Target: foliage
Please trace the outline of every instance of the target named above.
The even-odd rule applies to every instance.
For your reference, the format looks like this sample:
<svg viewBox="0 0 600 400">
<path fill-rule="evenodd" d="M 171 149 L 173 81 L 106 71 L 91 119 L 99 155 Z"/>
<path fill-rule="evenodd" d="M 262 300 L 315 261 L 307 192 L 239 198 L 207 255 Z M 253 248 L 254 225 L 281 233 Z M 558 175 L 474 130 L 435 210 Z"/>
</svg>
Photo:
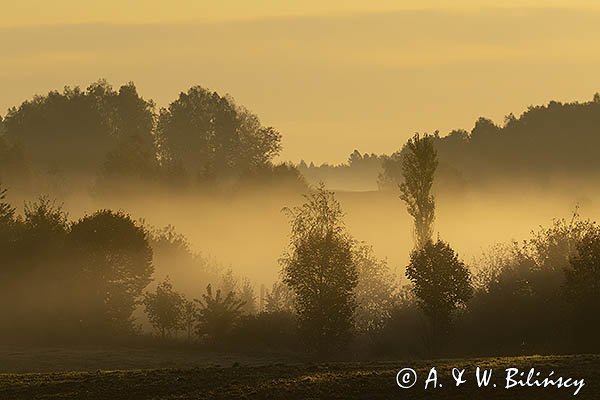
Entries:
<svg viewBox="0 0 600 400">
<path fill-rule="evenodd" d="M 5 201 L 6 197 L 7 189 L 4 189 L 0 183 L 0 227 L 7 227 L 12 221 L 14 217 L 15 211 L 14 207 L 12 207 L 9 203 Z"/>
<path fill-rule="evenodd" d="M 272 158 L 279 153 L 281 136 L 274 128 L 262 126 L 257 117 L 244 108 L 237 106 L 231 98 L 225 97 L 198 86 L 194 86 L 184 93 L 167 108 L 160 111 L 157 133 L 160 159 L 165 162 L 181 166 L 192 179 L 224 185 L 235 183 L 241 174 L 269 164 Z"/>
<path fill-rule="evenodd" d="M 248 315 L 256 314 L 258 311 L 257 300 L 254 288 L 249 279 L 245 278 L 242 282 L 241 289 L 238 294 L 239 300 L 244 303 L 242 310 L 243 314 Z"/>
<path fill-rule="evenodd" d="M 565 279 L 572 272 L 571 260 L 578 255 L 577 248 L 585 237 L 593 237 L 599 230 L 597 225 L 589 220 L 581 220 L 576 210 L 571 219 L 555 219 L 550 227 L 542 227 L 532 232 L 530 238 L 520 243 L 516 242 L 505 245 L 495 245 L 474 262 L 478 270 L 473 277 L 476 285 L 475 295 L 462 319 L 462 334 L 467 337 L 478 335 L 478 349 L 493 349 L 498 352 L 536 352 L 555 351 L 558 347 L 574 351 L 581 345 L 589 350 L 594 342 L 585 332 L 592 332 L 595 324 L 585 318 L 593 313 L 585 311 L 587 306 L 595 302 L 585 300 L 583 293 Z M 493 334 L 482 334 L 482 327 L 496 324 Z M 495 323 L 502 319 L 502 324 Z"/>
<path fill-rule="evenodd" d="M 580 339 L 579 345 L 597 352 L 599 348 L 597 339 L 600 332 L 600 325 L 597 318 L 600 308 L 600 228 L 587 232 L 577 245 L 577 250 L 570 260 L 570 266 L 565 271 L 564 291 L 569 304 L 569 310 L 572 321 L 572 328 Z"/>
<path fill-rule="evenodd" d="M 571 259 L 570 268 L 566 269 L 566 288 L 568 296 L 572 299 L 577 300 L 583 300 L 597 304 L 600 297 L 600 230 L 589 231 L 577 244 L 577 251 Z"/>
<path fill-rule="evenodd" d="M 222 266 L 214 259 L 193 250 L 187 238 L 176 231 L 175 227 L 169 226 L 158 229 L 147 226 L 149 243 L 153 251 L 154 277 L 158 280 L 162 280 L 167 276 L 176 288 L 187 295 L 193 295 L 199 288 L 198 282 L 202 282 L 200 288 L 208 282 L 216 282 L 220 279 L 222 272 Z"/>
<path fill-rule="evenodd" d="M 145 307 L 145 311 L 154 328 L 159 332 L 162 339 L 169 337 L 184 323 L 184 315 L 185 299 L 181 294 L 173 290 L 173 287 L 168 278 L 157 285 L 155 292 L 147 292 L 144 296 L 143 303 Z"/>
<path fill-rule="evenodd" d="M 202 338 L 206 336 L 210 341 L 217 342 L 224 340 L 231 332 L 236 323 L 242 314 L 242 309 L 244 303 L 236 299 L 234 293 L 230 291 L 227 295 L 223 296 L 220 289 L 213 294 L 212 286 L 209 284 L 206 289 L 206 294 L 203 294 L 201 300 L 195 299 L 199 306 L 198 317 L 197 334 Z"/>
<path fill-rule="evenodd" d="M 132 314 L 141 297 L 143 289 L 149 284 L 153 270 L 152 259 L 152 250 L 149 245 L 145 230 L 134 223 L 128 215 L 107 210 L 102 210 L 79 220 L 73 225 L 69 234 L 69 245 L 80 274 L 79 281 L 83 292 L 85 308 L 81 316 L 82 324 L 88 329 L 101 332 L 115 331 L 129 331 L 133 328 L 132 321 Z"/>
<path fill-rule="evenodd" d="M 2 337 L 51 342 L 63 340 L 112 340 L 120 334 L 133 332 L 133 312 L 138 303 L 142 290 L 150 280 L 152 253 L 148 245 L 144 231 L 138 227 L 125 214 L 102 211 L 72 223 L 61 206 L 45 197 L 40 197 L 37 201 L 25 203 L 24 215 L 16 215 L 9 205 L 10 220 L 7 226 L 0 225 L 0 247 L 4 261 L 0 266 L 0 311 L 5 318 L 2 328 Z"/>
<path fill-rule="evenodd" d="M 229 268 L 226 273 L 222 275 L 220 289 L 225 294 L 233 293 L 234 296 L 237 296 L 239 289 L 239 283 L 237 278 L 235 277 L 231 268 Z"/>
<path fill-rule="evenodd" d="M 342 220 L 343 213 L 339 204 L 332 193 L 320 186 L 306 197 L 306 202 L 301 206 L 286 210 L 291 220 L 290 251 L 284 255 L 281 261 L 283 268 L 283 282 L 294 291 L 296 308 L 302 333 L 308 345 L 320 353 L 328 352 L 346 342 L 349 337 L 352 324 L 352 318 L 356 305 L 353 291 L 357 284 L 358 276 L 352 253 L 353 241 L 345 231 Z"/>
<path fill-rule="evenodd" d="M 447 164 L 458 170 L 471 187 L 486 188 L 492 183 L 497 186 L 500 181 L 506 183 L 542 186 L 562 176 L 591 178 L 597 176 L 598 158 L 595 150 L 598 146 L 597 126 L 600 122 L 600 101 L 564 103 L 553 101 L 543 105 L 531 106 L 520 116 L 508 115 L 500 125 L 486 118 L 478 118 L 470 132 L 455 130 L 445 136 L 434 139 L 441 163 Z"/>
<path fill-rule="evenodd" d="M 294 293 L 287 285 L 282 282 L 277 281 L 273 283 L 271 290 L 266 292 L 265 297 L 265 312 L 270 313 L 286 312 L 290 313 L 294 313 Z"/>
<path fill-rule="evenodd" d="M 0 120 L 0 180 L 11 185 L 11 187 L 16 187 L 22 189 L 29 189 L 31 182 L 31 171 L 29 163 L 20 143 L 14 143 L 7 140 L 2 133 L 2 125 Z"/>
<path fill-rule="evenodd" d="M 374 255 L 371 247 L 364 244 L 360 244 L 355 247 L 354 254 L 354 262 L 356 266 L 358 274 L 358 281 L 355 292 L 357 306 L 354 319 L 356 329 L 361 332 L 377 331 L 383 328 L 390 317 L 390 314 L 397 301 L 396 294 L 397 289 L 394 276 L 390 272 L 388 266 L 385 260 L 377 260 Z"/>
<path fill-rule="evenodd" d="M 183 299 L 182 315 L 181 322 L 181 327 L 186 334 L 187 340 L 191 342 L 196 325 L 196 321 L 199 310 L 197 304 L 193 301 L 185 299 L 185 297 L 182 297 Z"/>
<path fill-rule="evenodd" d="M 429 241 L 422 248 L 414 250 L 411 255 L 409 264 L 406 270 L 406 276 L 413 284 L 413 292 L 417 299 L 419 305 L 429 319 L 431 325 L 430 340 L 431 349 L 434 353 L 440 350 L 440 343 L 448 334 L 453 314 L 459 307 L 464 306 L 473 294 L 470 272 L 451 247 L 439 239 L 436 243 Z"/>
<path fill-rule="evenodd" d="M 85 89 L 69 87 L 27 100 L 17 107 L 10 108 L 5 118 L 0 121 L 0 179 L 23 188 L 35 185 L 61 186 L 53 189 L 66 192 L 91 187 L 94 194 L 103 196 L 129 193 L 143 189 L 182 189 L 198 183 L 204 190 L 233 192 L 234 190 L 273 186 L 296 190 L 305 188 L 304 180 L 297 169 L 289 163 L 273 163 L 273 159 L 280 151 L 281 134 L 273 128 L 263 126 L 256 115 L 234 102 L 233 98 L 195 86 L 157 113 L 153 101 L 142 98 L 132 81 L 115 90 L 106 80 L 99 80 Z M 56 184 L 48 184 L 48 176 Z"/>
<path fill-rule="evenodd" d="M 109 153 L 114 154 L 113 159 L 131 156 L 117 150 L 124 143 L 135 138 L 140 146 L 153 153 L 152 125 L 153 121 L 152 103 L 141 99 L 132 83 L 122 86 L 117 93 L 107 82 L 102 80 L 90 85 L 86 90 L 66 87 L 63 92 L 53 91 L 44 96 L 38 96 L 15 107 L 10 109 L 4 121 L 5 135 L 9 142 L 20 144 L 33 166 L 40 170 L 53 168 L 71 175 L 94 175 Z M 120 173 L 131 173 L 131 170 L 121 170 Z M 111 172 L 117 172 L 114 167 Z"/>
<path fill-rule="evenodd" d="M 415 219 L 415 243 L 417 248 L 421 248 L 432 238 L 435 213 L 435 206 L 434 197 L 431 193 L 435 171 L 438 165 L 437 156 L 432 136 L 426 134 L 421 137 L 418 133 L 405 144 L 407 149 L 403 158 L 401 168 L 404 181 L 400 185 L 400 198 L 406 203 L 408 213 Z"/>
</svg>

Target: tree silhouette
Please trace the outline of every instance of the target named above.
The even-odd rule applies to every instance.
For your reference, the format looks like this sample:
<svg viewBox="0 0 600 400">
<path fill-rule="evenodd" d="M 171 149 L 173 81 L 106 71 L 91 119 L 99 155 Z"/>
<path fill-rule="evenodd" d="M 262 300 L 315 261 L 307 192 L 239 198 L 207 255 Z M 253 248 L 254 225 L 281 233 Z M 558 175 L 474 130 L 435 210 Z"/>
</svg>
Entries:
<svg viewBox="0 0 600 400">
<path fill-rule="evenodd" d="M 194 301 L 188 300 L 184 297 L 183 298 L 182 316 L 181 325 L 182 329 L 185 331 L 188 341 L 191 341 L 197 321 L 198 312 L 199 312 L 197 304 Z"/>
<path fill-rule="evenodd" d="M 159 145 L 160 158 L 165 163 L 182 167 L 193 180 L 224 184 L 237 181 L 241 175 L 269 164 L 271 160 L 280 150 L 280 134 L 271 127 L 263 127 L 257 117 L 241 107 L 237 106 L 231 98 L 222 96 L 199 86 L 191 87 L 186 93 L 181 93 L 178 99 L 171 103 L 168 108 L 160 111 L 157 134 Z"/>
<path fill-rule="evenodd" d="M 390 272 L 387 264 L 385 260 L 377 260 L 371 247 L 363 243 L 355 247 L 354 258 L 358 273 L 358 283 L 355 290 L 357 305 L 355 316 L 355 326 L 359 332 L 365 332 L 376 331 L 382 329 L 389 318 L 392 310 L 396 302 L 396 294 L 397 288 L 395 284 L 395 279 Z"/>
<path fill-rule="evenodd" d="M 11 187 L 23 189 L 29 189 L 31 182 L 31 172 L 29 163 L 21 145 L 9 141 L 3 134 L 0 122 L 0 177 L 5 183 L 9 183 Z"/>
<path fill-rule="evenodd" d="M 234 292 L 229 292 L 226 296 L 222 296 L 221 290 L 218 290 L 213 294 L 212 286 L 209 284 L 206 289 L 206 294 L 203 294 L 201 300 L 195 299 L 199 306 L 197 332 L 201 339 L 205 334 L 212 342 L 218 342 L 224 340 L 230 333 L 242 313 L 243 302 L 235 298 Z"/>
<path fill-rule="evenodd" d="M 353 241 L 345 231 L 342 220 L 343 214 L 340 205 L 335 199 L 333 193 L 328 191 L 321 185 L 306 197 L 306 202 L 301 206 L 286 210 L 291 220 L 290 250 L 281 260 L 283 268 L 283 281 L 296 293 L 295 302 L 301 329 L 308 345 L 321 354 L 329 352 L 345 343 L 349 337 L 356 305 L 353 291 L 357 283 L 357 272 L 352 253 Z"/>
<path fill-rule="evenodd" d="M 249 279 L 245 278 L 242 282 L 241 289 L 238 295 L 239 300 L 243 302 L 242 312 L 246 315 L 250 315 L 258 313 L 258 308 L 256 300 L 256 296 L 254 288 L 251 283 Z"/>
<path fill-rule="evenodd" d="M 468 269 L 448 244 L 439 240 L 436 242 L 428 241 L 422 248 L 416 249 L 412 252 L 406 271 L 406 275 L 413 285 L 413 293 L 417 297 L 419 305 L 429 319 L 431 329 L 428 338 L 430 350 L 436 355 L 441 349 L 441 345 L 447 336 L 451 323 L 453 313 L 471 298 L 473 291 L 470 273 Z"/>
<path fill-rule="evenodd" d="M 5 291 L 5 286 L 9 286 L 12 280 L 14 271 L 16 268 L 12 264 L 15 260 L 15 248 L 14 244 L 15 238 L 15 231 L 14 227 L 15 223 L 15 208 L 10 205 L 6 200 L 7 189 L 4 189 L 0 183 L 0 257 L 1 261 L 0 274 L 0 292 Z"/>
<path fill-rule="evenodd" d="M 125 85 L 117 92 L 104 80 L 91 84 L 86 90 L 66 87 L 63 92 L 53 91 L 44 96 L 39 96 L 10 109 L 4 121 L 6 138 L 12 143 L 20 145 L 31 163 L 38 171 L 53 170 L 70 177 L 95 176 L 99 168 L 111 152 L 113 157 L 108 161 L 107 172 L 116 173 L 116 165 L 126 165 L 127 169 L 121 169 L 119 173 L 126 174 L 132 173 L 132 163 L 123 161 L 122 157 L 137 157 L 138 153 L 145 153 L 149 159 L 154 158 L 153 119 L 152 103 L 141 99 L 132 83 Z M 130 146 L 128 153 L 119 152 L 119 147 L 132 140 L 140 146 L 140 150 L 132 151 Z"/>
<path fill-rule="evenodd" d="M 570 266 L 565 269 L 565 276 L 564 291 L 572 306 L 570 311 L 573 316 L 574 323 L 572 327 L 588 345 L 592 345 L 594 350 L 598 351 L 598 344 L 597 339 L 600 332 L 600 324 L 597 318 L 600 307 L 600 229 L 597 228 L 588 232 L 577 245 L 577 251 L 571 259 Z"/>
<path fill-rule="evenodd" d="M 266 292 L 265 299 L 265 312 L 269 313 L 290 312 L 294 312 L 294 293 L 287 285 L 281 282 L 274 282 L 271 290 Z"/>
<path fill-rule="evenodd" d="M 102 210 L 79 220 L 73 225 L 69 234 L 69 243 L 74 261 L 79 266 L 82 302 L 81 319 L 83 327 L 101 334 L 118 331 L 123 332 L 131 331 L 133 327 L 132 314 L 141 297 L 143 289 L 149 284 L 153 270 L 152 259 L 152 250 L 149 246 L 145 230 L 134 223 L 128 215 L 107 210 Z"/>
<path fill-rule="evenodd" d="M 2 253 L 6 260 L 0 269 L 3 301 L 1 303 L 2 313 L 8 321 L 12 321 L 7 330 L 21 331 L 22 337 L 46 340 L 67 334 L 74 334 L 74 316 L 72 312 L 73 299 L 69 290 L 76 272 L 65 253 L 65 242 L 69 228 L 66 212 L 44 196 L 36 201 L 25 203 L 24 216 L 18 216 L 9 221 L 8 236 L 4 237 L 0 234 Z M 45 299 L 37 302 L 33 299 Z"/>
<path fill-rule="evenodd" d="M 435 216 L 435 206 L 434 197 L 431 193 L 435 171 L 438 165 L 437 156 L 433 142 L 433 137 L 426 134 L 421 137 L 418 133 L 413 138 L 409 139 L 406 145 L 406 150 L 402 163 L 402 173 L 404 181 L 400 186 L 400 198 L 406 203 L 409 214 L 414 218 L 415 224 L 415 240 L 417 248 L 421 248 L 431 239 L 433 232 L 433 224 Z"/>
<path fill-rule="evenodd" d="M 152 325 L 160 334 L 163 340 L 169 336 L 181 326 L 183 322 L 185 300 L 181 294 L 173 290 L 173 287 L 167 277 L 163 282 L 159 283 L 155 292 L 149 292 L 144 295 L 143 303 L 145 307 L 145 311 Z"/>
<path fill-rule="evenodd" d="M 6 227 L 12 220 L 14 216 L 15 210 L 9 203 L 5 201 L 6 197 L 7 189 L 2 188 L 2 186 L 0 183 L 0 227 Z"/>
<path fill-rule="evenodd" d="M 600 229 L 589 230 L 576 246 L 577 250 L 573 255 L 570 261 L 570 266 L 565 269 L 567 294 L 573 299 L 579 298 L 597 303 L 600 298 Z"/>
</svg>

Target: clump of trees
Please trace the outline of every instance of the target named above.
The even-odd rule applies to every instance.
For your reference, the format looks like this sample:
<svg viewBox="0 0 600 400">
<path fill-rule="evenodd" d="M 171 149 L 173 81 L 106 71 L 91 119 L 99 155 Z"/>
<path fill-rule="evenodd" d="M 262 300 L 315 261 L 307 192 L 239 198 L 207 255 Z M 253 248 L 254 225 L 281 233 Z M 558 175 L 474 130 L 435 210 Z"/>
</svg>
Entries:
<svg viewBox="0 0 600 400">
<path fill-rule="evenodd" d="M 438 191 L 459 194 L 471 188 L 488 188 L 503 183 L 537 186 L 560 179 L 566 175 L 588 179 L 596 179 L 599 165 L 595 150 L 600 143 L 596 133 L 600 118 L 600 94 L 594 94 L 592 101 L 564 103 L 553 101 L 543 105 L 531 106 L 519 116 L 508 114 L 500 124 L 483 117 L 478 118 L 470 130 L 456 129 L 443 136 L 437 132 L 432 135 L 439 158 L 439 170 Z M 402 182 L 401 169 L 404 156 L 410 150 L 406 147 L 388 156 L 382 154 L 378 186 L 383 191 L 394 191 L 396 184 Z"/>
<path fill-rule="evenodd" d="M 529 354 L 528 353 L 549 353 L 561 349 L 566 352 L 583 351 L 596 351 L 595 339 L 599 326 L 594 317 L 595 300 L 585 294 L 593 291 L 593 274 L 587 276 L 584 282 L 573 279 L 581 265 L 586 239 L 596 236 L 600 228 L 593 221 L 582 220 L 576 212 L 570 220 L 556 219 L 551 226 L 534 231 L 529 239 L 504 245 L 496 245 L 474 261 L 476 289 L 474 296 L 461 320 L 461 331 L 463 335 L 480 335 L 478 352 L 485 348 L 488 352 Z M 499 320 L 504 322 L 494 326 L 493 330 L 481 331 Z M 592 258 L 587 264 L 593 269 L 594 263 Z M 593 254 L 593 247 L 588 247 L 589 254 Z"/>
<path fill-rule="evenodd" d="M 243 177 L 257 173 L 263 168 L 268 166 L 281 149 L 281 134 L 271 127 L 263 127 L 257 117 L 242 107 L 236 105 L 231 97 L 219 95 L 196 85 L 184 93 L 180 93 L 179 98 L 170 104 L 168 108 L 162 109 L 158 118 L 157 133 L 159 155 L 160 159 L 176 168 L 181 168 L 189 178 L 199 180 L 204 183 L 231 185 Z"/>
<path fill-rule="evenodd" d="M 136 312 L 142 306 L 158 337 L 166 341 L 180 339 L 228 350 L 300 351 L 299 342 L 308 345 L 318 356 L 349 347 L 355 354 L 450 355 L 519 354 L 598 351 L 598 287 L 600 280 L 600 230 L 594 221 L 580 219 L 577 213 L 569 220 L 556 220 L 550 227 L 538 229 L 526 241 L 494 246 L 468 268 L 449 244 L 441 240 L 430 240 L 413 250 L 405 273 L 411 285 L 401 287 L 384 260 L 377 260 L 371 247 L 352 238 L 344 227 L 342 209 L 332 193 L 321 187 L 315 189 L 301 206 L 288 210 L 292 226 L 289 249 L 282 259 L 282 280 L 263 293 L 259 304 L 252 284 L 191 251 L 188 242 L 171 227 L 153 231 L 124 213 L 102 210 L 73 221 L 58 204 L 44 197 L 26 204 L 21 215 L 9 202 L 6 190 L 0 187 L 0 305 L 2 315 L 0 336 L 4 340 L 34 341 L 38 343 L 113 341 L 141 334 Z M 169 264 L 176 275 L 189 268 L 192 272 L 174 283 L 163 274 Z M 156 275 L 155 264 L 163 266 L 157 286 L 149 284 Z M 209 286 L 198 295 L 198 282 Z M 192 286 L 185 285 L 193 276 L 198 280 Z"/>
<path fill-rule="evenodd" d="M 303 179 L 296 168 L 289 164 L 272 162 L 281 149 L 281 134 L 272 127 L 263 126 L 257 116 L 235 102 L 232 98 L 195 85 L 166 107 L 157 111 L 154 102 L 141 97 L 134 84 L 130 82 L 116 90 L 106 81 L 101 80 L 84 89 L 67 87 L 62 91 L 53 91 L 44 96 L 38 96 L 10 109 L 5 117 L 0 120 L 0 178 L 21 189 L 42 188 L 58 193 L 84 189 L 94 182 L 94 193 L 101 195 L 127 193 L 144 188 L 150 189 L 197 188 L 217 192 L 247 189 L 257 185 L 276 185 L 297 190 L 304 187 Z"/>
<path fill-rule="evenodd" d="M 228 338 L 242 315 L 253 315 L 258 312 L 253 284 L 245 278 L 240 286 L 230 270 L 222 275 L 220 268 L 207 258 L 192 252 L 186 239 L 171 227 L 156 230 L 148 228 L 125 213 L 103 209 L 72 222 L 62 207 L 46 197 L 25 204 L 22 216 L 7 201 L 7 191 L 0 185 L 0 299 L 0 310 L 3 314 L 0 335 L 4 340 L 18 340 L 48 342 L 103 342 L 129 338 L 142 333 L 136 311 L 143 306 L 149 321 L 162 339 L 174 339 L 182 330 L 190 341 L 194 336 L 203 338 L 205 342 L 216 343 Z M 209 283 L 206 293 L 197 300 L 190 300 L 183 294 L 175 290 L 168 276 L 152 290 L 146 290 L 155 274 L 154 260 L 161 264 L 161 271 L 170 261 L 171 271 L 183 276 L 184 269 L 197 281 L 186 290 L 195 290 L 199 282 L 222 282 L 215 292 Z M 190 280 L 184 276 L 182 282 Z"/>
<path fill-rule="evenodd" d="M 113 335 L 124 337 L 136 330 L 132 315 L 142 296 L 142 291 L 150 281 L 153 270 L 152 253 L 145 230 L 124 213 L 102 210 L 72 222 L 62 208 L 46 198 L 41 198 L 35 202 L 27 203 L 23 215 L 18 215 L 4 200 L 0 201 L 3 216 L 0 220 L 0 247 L 2 251 L 2 262 L 0 288 L 3 334 L 8 338 L 51 340 L 92 340 Z"/>
</svg>

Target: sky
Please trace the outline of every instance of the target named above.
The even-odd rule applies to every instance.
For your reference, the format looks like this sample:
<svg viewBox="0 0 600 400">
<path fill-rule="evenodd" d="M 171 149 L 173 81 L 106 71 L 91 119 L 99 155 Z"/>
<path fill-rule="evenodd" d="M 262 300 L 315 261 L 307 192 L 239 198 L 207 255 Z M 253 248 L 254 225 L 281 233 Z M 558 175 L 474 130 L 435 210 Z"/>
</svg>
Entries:
<svg viewBox="0 0 600 400">
<path fill-rule="evenodd" d="M 255 112 L 264 124 L 276 127 L 283 135 L 282 160 L 340 163 L 356 148 L 361 152 L 390 153 L 398 149 L 412 133 L 438 130 L 443 134 L 455 128 L 471 129 L 477 117 L 486 115 L 500 124 L 507 113 L 521 114 L 528 106 L 551 101 L 588 101 L 600 88 L 600 11 L 593 1 L 453 1 L 341 1 L 223 0 L 216 2 L 192 0 L 150 1 L 106 1 L 85 2 L 68 0 L 40 1 L 23 0 L 3 4 L 0 16 L 0 115 L 32 96 L 68 86 L 85 86 L 103 77 L 115 86 L 134 80 L 142 96 L 153 99 L 163 107 L 194 84 L 232 95 L 238 103 Z"/>
</svg>

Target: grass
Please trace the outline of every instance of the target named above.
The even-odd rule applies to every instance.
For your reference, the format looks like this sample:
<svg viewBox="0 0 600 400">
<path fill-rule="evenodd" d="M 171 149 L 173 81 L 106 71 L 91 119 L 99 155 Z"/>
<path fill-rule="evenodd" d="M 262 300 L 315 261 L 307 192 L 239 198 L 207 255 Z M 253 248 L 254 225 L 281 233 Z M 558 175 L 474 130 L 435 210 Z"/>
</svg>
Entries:
<svg viewBox="0 0 600 400">
<path fill-rule="evenodd" d="M 128 349 L 117 350 L 89 349 L 72 350 L 50 349 L 31 351 L 10 349 L 0 351 L 0 399 L 108 399 L 112 400 L 163 399 L 368 399 L 549 399 L 600 399 L 600 355 L 514 357 L 417 361 L 400 360 L 396 361 L 314 363 L 298 360 L 278 360 L 272 357 L 229 356 L 176 350 Z M 527 371 L 533 367 L 544 377 L 551 371 L 555 371 L 555 376 L 585 378 L 585 385 L 575 398 L 572 388 L 536 388 L 504 389 L 504 368 L 515 367 Z M 474 381 L 474 373 L 477 366 L 494 369 L 496 388 L 478 388 Z M 396 373 L 404 367 L 414 368 L 420 378 L 412 389 L 400 389 L 396 383 Z M 435 365 L 442 387 L 424 390 L 424 382 L 429 370 Z M 466 383 L 456 389 L 451 373 L 453 367 L 466 369 Z M 23 373 L 27 363 L 34 373 Z"/>
</svg>

